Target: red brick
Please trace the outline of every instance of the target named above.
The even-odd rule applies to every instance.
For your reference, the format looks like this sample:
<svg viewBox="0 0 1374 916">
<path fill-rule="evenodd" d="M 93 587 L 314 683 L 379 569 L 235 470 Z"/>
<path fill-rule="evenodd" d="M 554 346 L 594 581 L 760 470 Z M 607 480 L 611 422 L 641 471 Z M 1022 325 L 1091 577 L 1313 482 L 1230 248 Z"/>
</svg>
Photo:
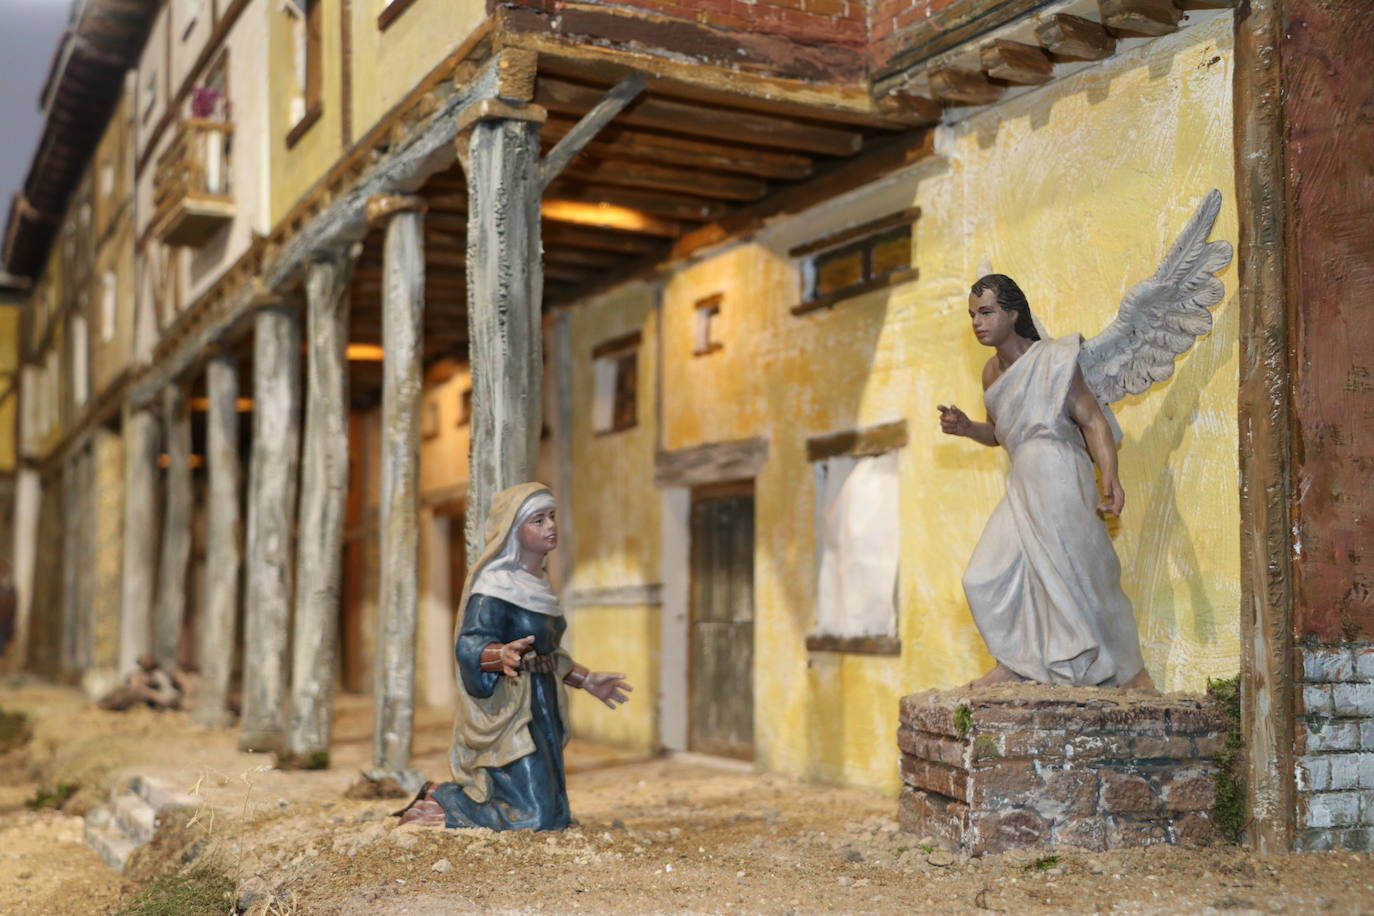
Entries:
<svg viewBox="0 0 1374 916">
<path fill-rule="evenodd" d="M 1150 812 L 1157 810 L 1158 802 L 1149 780 L 1133 774 L 1104 769 L 1100 774 L 1101 778 L 1101 790 L 1100 809 L 1103 814 Z"/>
<path fill-rule="evenodd" d="M 1215 779 L 1210 774 L 1195 774 L 1182 777 L 1163 787 L 1161 793 L 1165 809 L 1171 811 L 1209 811 L 1215 801 L 1216 795 Z"/>
<path fill-rule="evenodd" d="M 920 836 L 931 836 L 951 846 L 963 845 L 965 839 L 969 814 L 968 805 L 907 787 L 903 789 L 899 797 L 898 814 L 899 826 L 903 831 Z"/>
<path fill-rule="evenodd" d="M 1057 845 L 1070 845 L 1092 851 L 1104 851 L 1107 847 L 1108 817 L 1091 817 L 1073 818 L 1056 827 L 1054 831 L 1054 840 Z"/>
<path fill-rule="evenodd" d="M 1033 810 L 1021 808 L 1001 811 L 973 811 L 970 815 L 970 827 L 973 837 L 971 852 L 976 855 L 980 855 L 1018 848 L 1031 848 L 1048 845 L 1051 838 L 1049 822 Z"/>
<path fill-rule="evenodd" d="M 827 17 L 838 18 L 845 17 L 847 10 L 847 5 L 844 0 L 804 0 L 804 9 L 813 14 Z"/>
<path fill-rule="evenodd" d="M 988 729 L 993 728 L 1029 728 L 1034 722 L 1034 711 L 1025 707 L 1011 706 L 978 706 L 972 710 L 972 719 L 975 727 Z"/>
<path fill-rule="evenodd" d="M 898 730 L 898 746 L 903 752 L 922 759 L 936 761 L 950 766 L 964 767 L 967 743 L 946 736 L 929 734 L 902 726 Z"/>
<path fill-rule="evenodd" d="M 895 25 L 898 29 L 902 29 L 928 18 L 925 11 L 920 6 L 912 6 L 897 14 L 894 21 Z"/>
<path fill-rule="evenodd" d="M 712 26 L 743 31 L 751 30 L 754 24 L 748 20 L 726 13 L 717 13 L 707 12 L 700 14 L 699 20 Z"/>
<path fill-rule="evenodd" d="M 924 760 L 904 754 L 901 760 L 901 771 L 904 781 L 917 788 L 940 794 L 963 801 L 968 801 L 968 775 L 964 770 Z"/>
<path fill-rule="evenodd" d="M 1061 808 L 1056 820 L 1066 817 L 1080 817 L 1092 814 L 1096 811 L 1098 800 L 1098 780 L 1095 772 L 1081 768 L 1069 769 L 1053 769 L 1043 773 L 1044 788 L 1043 797 Z"/>
<path fill-rule="evenodd" d="M 872 29 L 871 35 L 874 40 L 881 40 L 886 38 L 891 35 L 894 29 L 893 25 L 890 21 L 874 22 Z"/>
</svg>

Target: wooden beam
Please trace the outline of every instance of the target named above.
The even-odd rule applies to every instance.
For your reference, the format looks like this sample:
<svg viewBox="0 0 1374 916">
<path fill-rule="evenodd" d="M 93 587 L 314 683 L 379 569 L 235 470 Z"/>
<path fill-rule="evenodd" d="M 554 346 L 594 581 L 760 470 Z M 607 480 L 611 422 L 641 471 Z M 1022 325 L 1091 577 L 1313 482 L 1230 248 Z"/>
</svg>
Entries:
<svg viewBox="0 0 1374 916">
<path fill-rule="evenodd" d="M 1293 497 L 1292 394 L 1289 286 L 1287 129 L 1279 48 L 1284 36 L 1283 0 L 1251 0 L 1248 15 L 1236 19 L 1233 127 L 1239 237 L 1237 246 L 1239 327 L 1239 455 L 1241 703 L 1249 845 L 1262 855 L 1292 852 L 1295 828 L 1293 615 L 1294 585 L 1291 501 Z"/>
<path fill-rule="evenodd" d="M 980 62 L 983 70 L 989 77 L 1018 85 L 1038 85 L 1049 81 L 1053 76 L 1053 63 L 1041 48 L 1023 43 L 1000 39 L 996 39 L 980 48 Z"/>
<path fill-rule="evenodd" d="M 136 669 L 138 658 L 149 650 L 157 571 L 156 539 L 149 536 L 159 527 L 157 482 L 160 433 L 157 420 L 149 409 L 131 409 L 126 412 L 124 420 L 124 506 L 118 671 L 126 673 Z"/>
<path fill-rule="evenodd" d="M 982 36 L 1031 12 L 1045 4 L 1047 0 L 963 0 L 948 4 L 915 23 L 903 33 L 902 46 L 886 63 L 879 66 L 873 76 L 874 90 L 883 93 L 910 79 L 909 74 L 940 54 L 976 41 Z"/>
<path fill-rule="evenodd" d="M 555 263 L 583 266 L 591 268 L 603 268 L 615 265 L 621 262 L 621 258 L 611 253 L 600 252 L 583 249 L 560 247 L 549 247 L 544 253 L 544 260 L 546 264 Z"/>
<path fill-rule="evenodd" d="M 635 255 L 648 253 L 659 249 L 662 245 L 658 240 L 632 235 L 616 234 L 565 224 L 550 224 L 543 227 L 542 236 L 546 247 L 563 247 L 589 249 Z"/>
<path fill-rule="evenodd" d="M 649 235 L 664 238 L 679 238 L 684 232 L 683 224 L 674 221 L 666 220 L 640 213 L 628 213 L 578 202 L 553 199 L 543 201 L 541 210 L 543 220 L 547 223 L 566 223 L 640 235 Z"/>
<path fill-rule="evenodd" d="M 929 82 L 932 95 L 942 103 L 953 105 L 985 105 L 998 101 L 1004 92 L 1003 87 L 990 82 L 982 72 L 951 68 L 942 68 L 929 73 Z"/>
<path fill-rule="evenodd" d="M 722 200 L 749 201 L 757 200 L 767 195 L 768 185 L 764 181 L 740 176 L 698 171 L 633 161 L 602 160 L 597 162 L 579 163 L 565 171 L 567 178 L 611 185 L 665 191 Z"/>
<path fill-rule="evenodd" d="M 694 222 L 705 222 L 721 218 L 730 212 L 731 206 L 725 202 L 651 191 L 565 181 L 559 181 L 545 191 L 545 200 L 555 199 L 593 203 L 604 203 L 674 220 Z"/>
<path fill-rule="evenodd" d="M 942 106 L 933 99 L 899 90 L 895 90 L 876 99 L 877 107 L 895 118 L 900 118 L 908 123 L 912 128 L 930 126 L 940 123 L 943 111 Z"/>
<path fill-rule="evenodd" d="M 1183 14 L 1172 0 L 1098 0 L 1102 24 L 1116 35 L 1159 36 L 1176 31 Z"/>
<path fill-rule="evenodd" d="M 539 181 L 541 189 L 546 188 L 585 146 L 628 105 L 644 90 L 644 84 L 637 74 L 631 74 L 620 81 L 558 141 L 541 162 L 539 170 Z"/>
<path fill-rule="evenodd" d="M 645 96 L 622 112 L 620 117 L 627 124 L 725 140 L 731 142 L 800 150 L 834 156 L 848 156 L 857 153 L 862 145 L 862 135 L 855 131 L 807 124 L 787 119 L 745 111 L 723 109 Z M 540 79 L 534 100 L 537 104 L 549 110 L 579 114 L 592 108 L 601 99 L 599 90 L 545 77 Z"/>
<path fill-rule="evenodd" d="M 1067 14 L 1057 14 L 1036 26 L 1036 37 L 1053 57 L 1060 60 L 1100 60 L 1111 56 L 1115 52 L 1116 40 L 1100 23 L 1080 17 Z"/>
<path fill-rule="evenodd" d="M 596 271 L 591 268 L 569 266 L 563 263 L 551 262 L 546 261 L 542 268 L 546 277 L 561 280 L 567 280 L 576 284 L 584 283 L 596 275 Z"/>
<path fill-rule="evenodd" d="M 168 463 L 164 477 L 163 527 L 160 550 L 158 596 L 154 627 L 153 655 L 167 671 L 175 666 L 190 582 L 188 578 L 191 544 L 192 503 L 193 499 L 190 459 L 192 446 L 190 414 L 185 388 L 181 383 L 173 383 L 163 390 L 163 420 Z"/>
<path fill-rule="evenodd" d="M 240 543 L 240 488 L 239 421 L 237 406 L 239 387 L 238 367 L 234 355 L 219 351 L 206 362 L 206 387 L 209 404 L 206 421 L 207 455 L 205 604 L 197 634 L 198 645 L 196 656 L 201 678 L 192 717 L 198 724 L 219 728 L 229 723 L 228 698 L 233 662 L 242 554 Z"/>
<path fill-rule="evenodd" d="M 587 154 L 598 158 L 641 159 L 668 165 L 684 165 L 720 171 L 735 172 L 766 178 L 802 180 L 813 172 L 812 160 L 804 155 L 749 147 L 715 141 L 709 142 L 635 130 L 615 121 L 584 149 Z M 557 141 L 574 123 L 567 118 L 549 118 L 541 137 Z"/>
</svg>

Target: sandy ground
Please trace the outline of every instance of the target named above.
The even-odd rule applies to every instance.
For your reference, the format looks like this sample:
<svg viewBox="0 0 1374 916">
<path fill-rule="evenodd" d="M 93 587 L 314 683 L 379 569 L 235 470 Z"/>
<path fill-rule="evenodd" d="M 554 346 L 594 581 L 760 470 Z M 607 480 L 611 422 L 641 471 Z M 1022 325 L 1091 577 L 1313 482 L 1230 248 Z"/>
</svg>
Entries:
<svg viewBox="0 0 1374 916">
<path fill-rule="evenodd" d="M 102 713 L 65 688 L 13 684 L 0 689 L 0 709 L 25 712 L 34 723 L 30 742 L 0 756 L 0 914 L 88 914 L 115 912 L 132 900 L 139 882 L 185 858 L 217 863 L 239 882 L 239 903 L 255 914 L 640 913 L 1025 913 L 1374 913 L 1374 856 L 1328 853 L 1265 859 L 1229 846 L 1190 849 L 1160 848 L 1094 854 L 1060 849 L 1058 862 L 1034 864 L 1040 852 L 969 859 L 936 849 L 896 829 L 894 800 L 872 793 L 805 784 L 691 756 L 647 759 L 574 742 L 569 751 L 569 790 L 580 825 L 555 835 L 395 827 L 396 802 L 347 800 L 343 793 L 370 759 L 371 708 L 365 700 L 345 696 L 339 704 L 333 769 L 317 773 L 272 770 L 270 757 L 237 753 L 232 731 L 201 729 L 180 713 Z M 81 812 L 103 800 L 110 784 L 132 772 L 163 778 L 194 793 L 197 808 L 165 826 L 152 852 L 136 859 L 129 879 L 112 873 L 82 842 Z M 435 709 L 418 715 L 415 764 L 433 776 L 442 776 L 449 731 L 448 713 Z M 22 801 L 58 780 L 82 784 L 62 810 L 27 811 Z"/>
</svg>

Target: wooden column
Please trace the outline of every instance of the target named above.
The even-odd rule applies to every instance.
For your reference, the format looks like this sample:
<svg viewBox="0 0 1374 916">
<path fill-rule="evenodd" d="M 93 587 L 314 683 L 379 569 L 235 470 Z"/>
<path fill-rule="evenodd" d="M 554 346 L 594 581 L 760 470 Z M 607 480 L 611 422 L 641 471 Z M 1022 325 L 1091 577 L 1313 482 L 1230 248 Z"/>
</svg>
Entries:
<svg viewBox="0 0 1374 916">
<path fill-rule="evenodd" d="M 467 556 L 480 557 L 487 510 L 495 493 L 531 478 L 537 463 L 541 428 L 542 366 L 541 333 L 542 261 L 540 242 L 540 126 L 545 115 L 538 106 L 501 104 L 487 108 L 500 113 L 474 121 L 469 136 L 459 135 L 467 179 L 469 207 L 468 252 L 468 300 L 472 401 L 469 490 L 466 520 Z"/>
<path fill-rule="evenodd" d="M 216 727 L 228 725 L 227 699 L 234 657 L 241 560 L 239 420 L 237 409 L 239 389 L 239 370 L 234 356 L 222 352 L 211 356 L 206 367 L 208 403 L 206 452 L 208 477 L 206 516 L 206 553 L 205 606 L 197 633 L 197 661 L 201 678 L 193 719 L 201 724 Z"/>
<path fill-rule="evenodd" d="M 75 680 L 80 674 L 79 654 L 81 605 L 80 596 L 80 534 L 83 523 L 80 457 L 77 453 L 69 458 L 61 471 L 61 516 L 62 520 L 61 543 L 61 570 L 62 590 L 59 666 L 64 679 Z"/>
<path fill-rule="evenodd" d="M 281 750 L 289 614 L 291 597 L 292 533 L 295 511 L 300 428 L 299 323 L 295 311 L 282 306 L 264 306 L 255 314 L 254 367 L 254 409 L 248 516 L 242 728 L 238 743 L 241 750 Z"/>
<path fill-rule="evenodd" d="M 381 573 L 375 683 L 374 769 L 368 774 L 371 779 L 392 778 L 408 791 L 415 791 L 423 777 L 409 768 L 414 714 L 415 658 L 419 576 L 418 532 L 419 488 L 418 472 L 422 321 L 424 301 L 423 201 L 415 197 L 380 195 L 367 202 L 368 221 L 385 224 L 383 310 L 383 422 L 380 495 Z"/>
<path fill-rule="evenodd" d="M 308 268 L 306 283 L 307 331 L 307 393 L 301 479 L 290 715 L 285 749 L 296 764 L 315 768 L 327 765 L 337 649 L 344 522 L 348 481 L 348 383 L 346 349 L 348 336 L 350 260 L 344 257 L 315 259 Z"/>
<path fill-rule="evenodd" d="M 1266 854 L 1292 850 L 1295 807 L 1293 756 L 1292 618 L 1293 606 L 1291 521 L 1289 512 L 1291 465 L 1291 418 L 1285 228 L 1287 217 L 1283 97 L 1278 48 L 1282 35 L 1281 0 L 1252 0 L 1246 13 L 1236 19 L 1234 124 L 1239 234 L 1238 253 L 1240 324 L 1239 446 L 1241 538 L 1241 639 L 1242 717 L 1247 758 L 1246 789 L 1251 822 L 1247 834 L 1251 847 Z"/>
<path fill-rule="evenodd" d="M 140 656 L 149 652 L 151 641 L 151 622 L 155 597 L 156 567 L 158 548 L 158 488 L 159 432 L 157 420 L 148 409 L 129 409 L 124 418 L 125 455 L 123 547 L 118 671 L 121 676 L 134 669 Z"/>
<path fill-rule="evenodd" d="M 164 477 L 163 521 L 159 570 L 157 607 L 153 627 L 153 653 L 160 665 L 169 670 L 175 665 L 182 624 L 187 605 L 188 571 L 191 542 L 192 486 L 190 462 L 191 434 L 189 407 L 184 386 L 174 382 L 163 390 L 163 421 L 168 461 Z"/>
</svg>

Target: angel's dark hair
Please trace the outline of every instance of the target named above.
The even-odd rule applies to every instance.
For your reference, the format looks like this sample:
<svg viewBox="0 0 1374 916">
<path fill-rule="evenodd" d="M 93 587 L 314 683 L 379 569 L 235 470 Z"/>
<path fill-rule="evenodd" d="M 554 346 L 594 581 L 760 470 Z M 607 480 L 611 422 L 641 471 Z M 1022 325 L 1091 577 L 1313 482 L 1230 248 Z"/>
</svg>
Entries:
<svg viewBox="0 0 1374 916">
<path fill-rule="evenodd" d="M 1039 340 L 1040 336 L 1035 327 L 1027 299 L 1020 287 L 1009 276 L 998 274 L 990 274 L 982 277 L 971 286 L 972 295 L 979 296 L 989 289 L 993 290 L 998 305 L 1005 310 L 1017 312 L 1014 330 L 1019 336 L 1031 340 Z"/>
</svg>

